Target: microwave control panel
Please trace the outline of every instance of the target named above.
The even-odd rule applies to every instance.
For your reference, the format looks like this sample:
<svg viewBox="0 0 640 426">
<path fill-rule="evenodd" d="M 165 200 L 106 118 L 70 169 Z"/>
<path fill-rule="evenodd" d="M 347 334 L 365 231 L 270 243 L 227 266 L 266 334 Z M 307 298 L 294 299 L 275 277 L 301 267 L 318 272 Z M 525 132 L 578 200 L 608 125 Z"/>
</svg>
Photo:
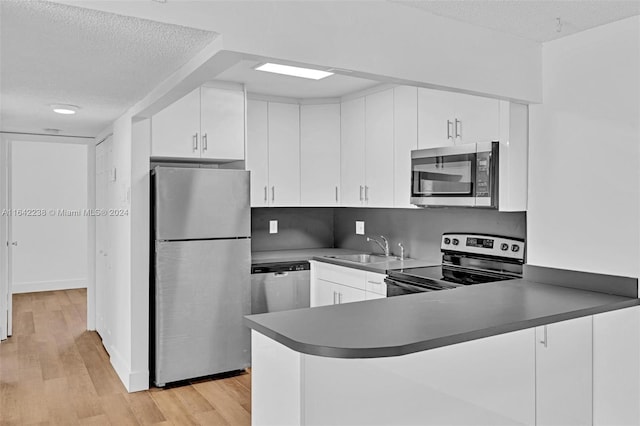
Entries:
<svg viewBox="0 0 640 426">
<path fill-rule="evenodd" d="M 476 156 L 476 186 L 475 193 L 476 197 L 491 197 L 491 172 L 490 168 L 491 160 L 491 152 L 478 152 Z"/>
</svg>

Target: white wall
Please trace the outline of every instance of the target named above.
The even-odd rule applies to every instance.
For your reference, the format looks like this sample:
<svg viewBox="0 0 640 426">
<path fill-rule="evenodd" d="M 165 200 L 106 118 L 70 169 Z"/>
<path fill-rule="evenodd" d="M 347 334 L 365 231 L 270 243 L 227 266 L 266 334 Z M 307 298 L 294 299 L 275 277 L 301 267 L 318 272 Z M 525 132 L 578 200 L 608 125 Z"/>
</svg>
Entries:
<svg viewBox="0 0 640 426">
<path fill-rule="evenodd" d="M 58 143 L 20 140 L 12 142 L 11 159 L 12 186 L 11 191 L 11 208 L 16 209 L 43 209 L 47 212 L 41 216 L 13 216 L 12 221 L 12 239 L 18 241 L 18 246 L 13 249 L 12 293 L 87 287 L 87 218 L 82 210 L 87 208 L 87 147 L 83 144 Z M 58 209 L 68 210 L 80 216 L 66 216 L 59 213 Z"/>
<path fill-rule="evenodd" d="M 141 1 L 116 1 L 62 0 L 61 2 L 100 10 L 213 31 L 222 34 L 225 50 L 245 53 L 322 66 L 341 68 L 381 76 L 483 94 L 488 94 L 509 99 L 537 102 L 541 99 L 540 56 L 540 45 L 532 41 L 430 14 L 416 9 L 385 1 L 208 1 L 190 2 L 170 1 L 163 4 Z"/>
<path fill-rule="evenodd" d="M 639 255 L 640 235 L 639 220 L 640 182 L 639 178 L 640 118 L 640 17 L 634 17 L 547 43 L 543 47 L 543 105 L 530 106 L 530 159 L 528 227 L 528 263 L 535 265 L 627 276 L 638 277 L 640 270 Z"/>
</svg>

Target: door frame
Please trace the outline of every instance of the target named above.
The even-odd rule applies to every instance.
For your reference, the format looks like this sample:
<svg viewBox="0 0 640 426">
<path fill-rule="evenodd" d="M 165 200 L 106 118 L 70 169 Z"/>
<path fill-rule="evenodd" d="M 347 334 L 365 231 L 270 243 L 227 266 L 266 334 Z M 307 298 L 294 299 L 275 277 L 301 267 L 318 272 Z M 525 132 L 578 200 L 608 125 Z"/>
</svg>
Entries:
<svg viewBox="0 0 640 426">
<path fill-rule="evenodd" d="M 0 212 L 5 209 L 11 209 L 11 147 L 14 142 L 43 142 L 73 144 L 87 145 L 87 209 L 95 209 L 95 139 L 90 137 L 68 136 L 22 133 L 0 132 Z M 11 250 L 9 243 L 11 239 L 11 221 L 10 216 L 0 214 L 0 341 L 12 335 L 12 296 L 10 270 Z M 91 330 L 95 328 L 95 250 L 91 249 L 95 244 L 95 218 L 89 215 L 87 223 L 87 236 L 88 240 L 87 259 L 87 329 Z"/>
</svg>

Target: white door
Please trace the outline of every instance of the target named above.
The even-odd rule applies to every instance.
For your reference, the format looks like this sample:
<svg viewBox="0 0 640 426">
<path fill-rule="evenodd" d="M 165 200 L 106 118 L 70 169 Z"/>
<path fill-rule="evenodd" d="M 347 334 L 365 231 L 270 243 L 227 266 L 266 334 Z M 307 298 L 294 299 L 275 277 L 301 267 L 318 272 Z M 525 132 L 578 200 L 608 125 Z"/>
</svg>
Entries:
<svg viewBox="0 0 640 426">
<path fill-rule="evenodd" d="M 301 205 L 306 206 L 334 206 L 339 204 L 340 168 L 340 104 L 324 104 L 320 105 L 300 105 L 300 123 L 301 137 L 300 141 L 301 159 Z"/>
<path fill-rule="evenodd" d="M 202 134 L 201 141 L 201 158 L 224 160 L 244 160 L 245 98 L 244 92 L 239 90 L 229 90 L 202 86 L 201 91 L 200 126 Z"/>
<path fill-rule="evenodd" d="M 394 199 L 394 172 L 393 168 L 394 148 L 394 103 L 393 90 L 389 89 L 366 97 L 365 156 L 365 204 L 370 207 L 393 207 Z"/>
<path fill-rule="evenodd" d="M 299 108 L 298 104 L 290 104 L 269 102 L 268 109 L 269 182 L 270 188 L 269 197 L 271 205 L 278 206 L 300 206 L 300 149 Z"/>
<path fill-rule="evenodd" d="M 268 205 L 268 174 L 269 170 L 268 163 L 268 105 L 266 101 L 249 100 L 247 103 L 247 142 L 246 167 L 250 172 L 250 183 L 251 207 L 263 207 Z"/>
<path fill-rule="evenodd" d="M 110 254 L 109 221 L 107 216 L 96 216 L 96 275 L 95 279 L 96 291 L 96 330 L 103 339 L 103 345 L 107 350 L 110 346 L 109 307 L 110 294 L 109 289 L 109 280 L 111 267 L 110 260 Z M 108 195 L 112 157 L 113 142 L 111 136 L 97 146 L 95 151 L 96 159 L 96 210 L 109 209 Z"/>
<path fill-rule="evenodd" d="M 556 323 L 536 328 L 536 424 L 540 426 L 551 425 L 579 426 L 592 424 L 592 376 L 592 316 Z"/>
<path fill-rule="evenodd" d="M 200 89 L 198 88 L 156 114 L 152 118 L 152 139 L 151 156 L 156 157 L 179 158 L 200 158 Z"/>
<path fill-rule="evenodd" d="M 11 245 L 8 233 L 9 228 L 8 223 L 10 216 L 6 213 L 8 210 L 8 178 L 10 175 L 8 172 L 9 162 L 7 162 L 9 142 L 0 136 L 0 212 L 4 213 L 0 215 L 0 340 L 3 340 L 12 334 L 11 325 L 11 320 L 12 302 L 11 293 L 9 288 L 8 271 L 10 264 L 8 257 Z"/>
<path fill-rule="evenodd" d="M 363 97 L 343 102 L 341 108 L 341 205 L 347 207 L 358 207 L 363 205 L 364 201 L 365 153 L 365 101 Z"/>
</svg>

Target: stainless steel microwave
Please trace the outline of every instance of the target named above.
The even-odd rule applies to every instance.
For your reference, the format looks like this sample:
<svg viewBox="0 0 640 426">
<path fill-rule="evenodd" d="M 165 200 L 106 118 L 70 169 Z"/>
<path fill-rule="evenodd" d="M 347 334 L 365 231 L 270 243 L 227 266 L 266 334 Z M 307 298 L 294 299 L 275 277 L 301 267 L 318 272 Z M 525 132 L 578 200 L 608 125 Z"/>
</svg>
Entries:
<svg viewBox="0 0 640 426">
<path fill-rule="evenodd" d="M 411 203 L 420 206 L 455 206 L 497 208 L 498 200 L 498 176 L 499 142 L 490 142 L 417 150 L 411 151 Z"/>
</svg>

